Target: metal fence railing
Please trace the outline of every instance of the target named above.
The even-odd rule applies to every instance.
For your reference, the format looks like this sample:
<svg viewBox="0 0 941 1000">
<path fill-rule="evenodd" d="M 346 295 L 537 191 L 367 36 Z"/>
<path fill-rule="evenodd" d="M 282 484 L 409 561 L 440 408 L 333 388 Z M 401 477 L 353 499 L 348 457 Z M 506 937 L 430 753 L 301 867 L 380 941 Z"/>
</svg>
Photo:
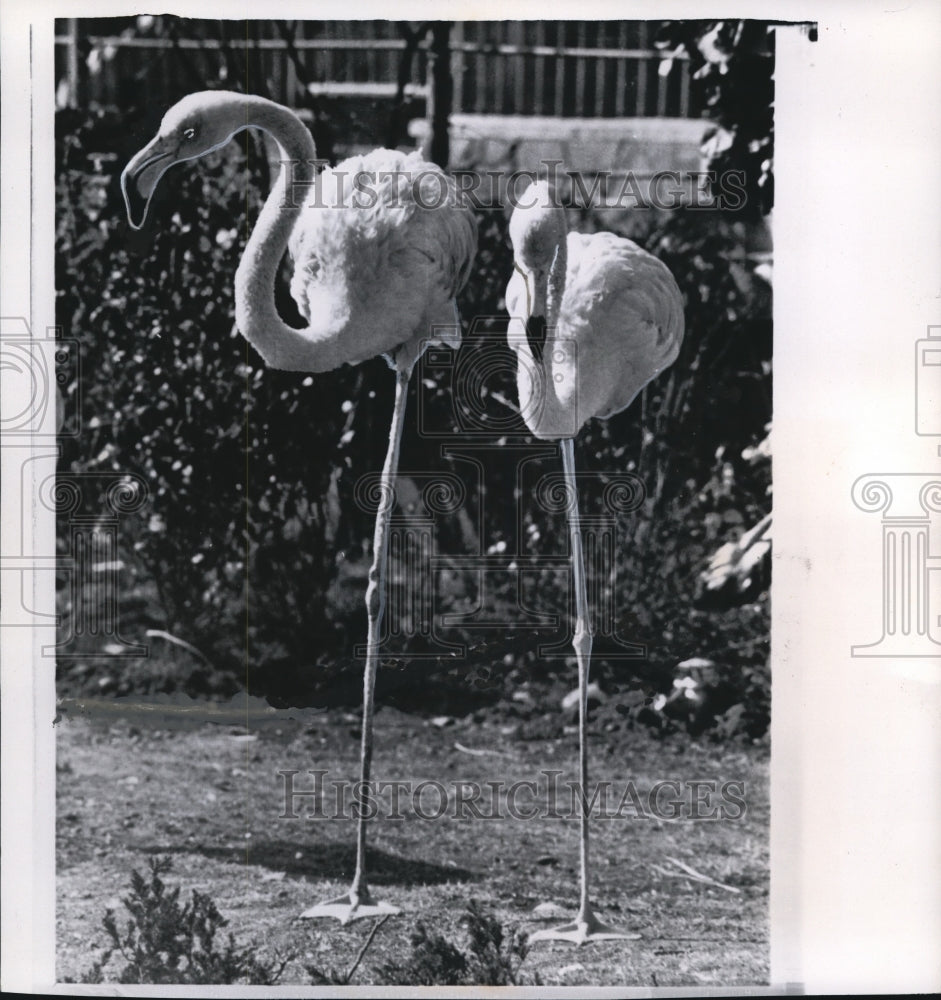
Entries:
<svg viewBox="0 0 941 1000">
<path fill-rule="evenodd" d="M 122 95 L 145 87 L 149 100 L 166 103 L 185 91 L 227 81 L 294 107 L 304 95 L 394 97 L 401 81 L 407 95 L 420 98 L 428 94 L 429 39 L 414 22 L 374 21 L 211 21 L 159 16 L 132 18 L 94 18 L 59 20 L 56 35 L 56 65 L 60 104 L 117 103 Z M 666 64 L 652 45 L 659 21 L 465 21 L 453 23 L 449 40 L 454 112 L 587 118 L 654 117 L 698 118 L 701 110 L 691 95 L 689 65 L 683 57 Z"/>
</svg>

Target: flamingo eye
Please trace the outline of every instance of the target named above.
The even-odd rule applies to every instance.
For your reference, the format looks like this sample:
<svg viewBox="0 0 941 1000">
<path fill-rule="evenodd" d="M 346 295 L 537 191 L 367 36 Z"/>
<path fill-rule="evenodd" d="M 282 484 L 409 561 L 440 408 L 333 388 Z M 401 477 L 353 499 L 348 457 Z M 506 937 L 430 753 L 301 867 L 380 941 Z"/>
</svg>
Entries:
<svg viewBox="0 0 941 1000">
<path fill-rule="evenodd" d="M 196 132 L 195 128 L 190 127 L 183 131 L 183 138 L 187 140 L 192 140 L 195 136 Z"/>
</svg>

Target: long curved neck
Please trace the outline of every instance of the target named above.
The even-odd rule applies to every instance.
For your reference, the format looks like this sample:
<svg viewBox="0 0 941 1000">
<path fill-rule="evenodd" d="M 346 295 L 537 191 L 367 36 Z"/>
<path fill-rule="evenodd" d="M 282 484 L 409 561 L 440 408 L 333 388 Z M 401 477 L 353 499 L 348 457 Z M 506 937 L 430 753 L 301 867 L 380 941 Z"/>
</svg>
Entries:
<svg viewBox="0 0 941 1000">
<path fill-rule="evenodd" d="M 567 264 L 567 235 L 563 229 L 560 236 L 547 278 L 546 318 L 547 328 L 547 344 L 556 338 L 558 323 L 564 296 Z M 544 358 L 550 353 L 544 350 Z"/>
<path fill-rule="evenodd" d="M 538 406 L 532 408 L 533 421 L 527 421 L 538 436 L 551 438 L 572 436 L 573 415 L 568 404 L 572 379 L 578 359 L 570 357 L 573 350 L 571 341 L 559 337 L 559 325 L 565 291 L 567 260 L 567 232 L 562 228 L 547 276 L 545 308 L 546 331 L 539 361 L 530 354 L 529 363 L 530 371 L 539 371 Z M 518 374 L 518 387 L 524 392 Z"/>
<path fill-rule="evenodd" d="M 276 275 L 294 226 L 314 178 L 316 151 L 313 140 L 303 123 L 288 109 L 260 97 L 246 96 L 239 99 L 245 113 L 245 128 L 255 127 L 268 132 L 280 146 L 282 163 L 278 177 L 265 203 L 246 247 L 235 276 L 235 309 L 237 326 L 246 339 L 254 346 L 269 367 L 286 370 L 320 372 L 334 369 L 342 363 L 336 340 L 316 336 L 313 327 L 298 329 L 287 325 L 278 314 L 274 295 Z"/>
</svg>

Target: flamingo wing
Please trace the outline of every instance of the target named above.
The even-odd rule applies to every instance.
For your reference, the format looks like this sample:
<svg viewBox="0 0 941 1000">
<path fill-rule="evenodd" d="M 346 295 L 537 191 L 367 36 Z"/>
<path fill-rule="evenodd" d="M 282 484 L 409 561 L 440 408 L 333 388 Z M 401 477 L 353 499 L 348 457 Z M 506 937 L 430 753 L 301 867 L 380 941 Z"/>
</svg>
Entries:
<svg viewBox="0 0 941 1000">
<path fill-rule="evenodd" d="M 633 242 L 610 233 L 572 234 L 568 236 L 568 268 L 558 336 L 575 342 L 577 378 L 565 371 L 557 382 L 577 392 L 578 426 L 591 417 L 605 418 L 626 409 L 646 384 L 676 360 L 684 334 L 683 300 L 675 281 L 667 266 Z"/>
<path fill-rule="evenodd" d="M 305 318 L 325 314 L 346 327 L 346 340 L 357 343 L 358 361 L 388 352 L 418 336 L 427 339 L 431 334 L 431 324 L 447 322 L 450 335 L 440 339 L 454 340 L 454 315 L 450 303 L 469 278 L 477 243 L 476 221 L 470 209 L 455 204 L 453 180 L 418 155 L 382 149 L 346 160 L 321 174 L 306 209 L 300 216 L 291 237 L 290 248 L 295 268 L 291 283 L 291 292 Z"/>
</svg>

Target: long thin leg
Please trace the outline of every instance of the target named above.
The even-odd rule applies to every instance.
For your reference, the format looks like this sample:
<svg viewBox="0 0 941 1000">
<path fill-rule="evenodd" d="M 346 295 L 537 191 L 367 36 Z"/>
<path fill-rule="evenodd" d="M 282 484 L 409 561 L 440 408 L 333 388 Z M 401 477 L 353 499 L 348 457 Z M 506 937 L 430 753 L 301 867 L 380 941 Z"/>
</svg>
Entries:
<svg viewBox="0 0 941 1000">
<path fill-rule="evenodd" d="M 579 944 L 594 940 L 637 939 L 639 935 L 622 932 L 601 923 L 593 913 L 590 902 L 589 829 L 590 808 L 588 790 L 587 719 L 587 696 L 592 640 L 576 485 L 573 440 L 569 438 L 560 441 L 564 476 L 572 492 L 568 506 L 568 516 L 576 611 L 573 646 L 578 666 L 579 700 L 579 777 L 581 793 L 580 840 L 580 900 L 578 913 L 574 922 L 544 931 L 536 932 L 530 936 L 530 942 L 541 940 L 564 940 Z"/>
<path fill-rule="evenodd" d="M 376 520 L 373 547 L 373 560 L 368 576 L 366 602 L 368 626 L 367 639 L 367 654 L 364 673 L 362 734 L 361 743 L 361 781 L 364 787 L 370 781 L 373 741 L 374 694 L 386 592 L 386 575 L 389 543 L 388 528 L 394 501 L 394 482 L 398 467 L 400 445 L 412 364 L 395 367 L 396 376 L 395 399 L 388 448 L 381 476 L 381 498 Z M 385 902 L 376 902 L 370 894 L 366 878 L 366 817 L 364 808 L 358 817 L 356 866 L 352 884 L 348 893 L 310 908 L 301 914 L 301 918 L 334 917 L 344 924 L 363 917 L 399 913 L 398 909 Z"/>
</svg>

